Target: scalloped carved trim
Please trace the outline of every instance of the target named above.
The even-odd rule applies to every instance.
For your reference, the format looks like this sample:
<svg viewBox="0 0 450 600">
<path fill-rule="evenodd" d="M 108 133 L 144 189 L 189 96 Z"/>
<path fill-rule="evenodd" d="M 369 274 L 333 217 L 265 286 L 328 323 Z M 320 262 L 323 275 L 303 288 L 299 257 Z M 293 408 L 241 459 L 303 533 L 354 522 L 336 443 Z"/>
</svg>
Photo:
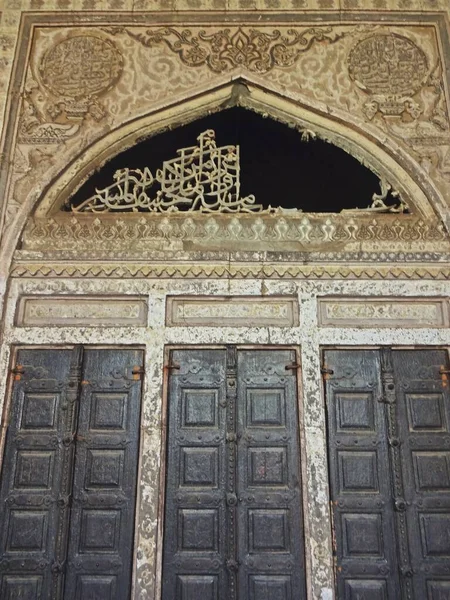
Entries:
<svg viewBox="0 0 450 600">
<path fill-rule="evenodd" d="M 386 251 L 394 250 L 392 244 L 401 243 L 404 250 L 450 252 L 448 236 L 442 224 L 437 222 L 426 222 L 420 219 L 382 215 L 376 218 L 354 218 L 344 213 L 331 216 L 313 216 L 299 213 L 299 216 L 239 217 L 202 218 L 182 217 L 158 217 L 108 218 L 64 217 L 30 220 L 23 238 L 23 250 L 44 252 L 48 255 L 54 252 L 75 252 L 77 257 L 84 255 L 113 257 L 122 252 L 129 258 L 134 254 L 141 256 L 151 249 L 182 249 L 185 242 L 203 248 L 227 250 L 227 243 L 234 251 L 241 244 L 250 249 L 268 248 L 269 243 L 278 248 L 275 244 L 289 242 L 295 244 L 297 249 L 304 248 L 309 251 L 325 246 L 342 250 L 349 245 L 380 250 L 383 244 Z"/>
<path fill-rule="evenodd" d="M 367 265 L 347 267 L 340 265 L 333 266 L 270 264 L 241 265 L 237 264 L 222 265 L 176 264 L 145 265 L 139 264 L 63 264 L 59 263 L 38 264 L 31 263 L 27 264 L 14 264 L 11 273 L 12 277 L 25 278 L 73 278 L 77 277 L 90 278 L 190 278 L 198 279 L 205 278 L 219 279 L 264 278 L 311 279 L 421 279 L 450 280 L 450 270 L 447 265 L 437 266 L 399 266 L 381 265 L 373 267 Z"/>
</svg>

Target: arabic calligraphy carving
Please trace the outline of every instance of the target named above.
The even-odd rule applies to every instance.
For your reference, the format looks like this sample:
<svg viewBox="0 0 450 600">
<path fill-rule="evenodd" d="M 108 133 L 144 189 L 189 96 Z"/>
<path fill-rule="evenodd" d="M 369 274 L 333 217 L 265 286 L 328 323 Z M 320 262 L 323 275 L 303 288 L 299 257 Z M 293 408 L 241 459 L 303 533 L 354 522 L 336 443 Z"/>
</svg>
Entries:
<svg viewBox="0 0 450 600">
<path fill-rule="evenodd" d="M 418 301 L 406 301 L 396 298 L 390 301 L 386 300 L 370 300 L 366 298 L 362 299 L 334 300 L 319 300 L 321 325 L 340 325 L 375 326 L 379 327 L 405 324 L 413 324 L 417 326 L 432 326 L 441 327 L 445 325 L 444 313 L 446 308 L 442 300 L 422 302 Z"/>
<path fill-rule="evenodd" d="M 198 136 L 199 145 L 178 150 L 178 157 L 164 162 L 162 169 L 158 169 L 155 178 L 148 168 L 140 169 L 120 169 L 114 173 L 115 183 L 101 190 L 77 206 L 72 206 L 72 212 L 101 212 L 113 210 L 120 211 L 177 212 L 181 207 L 184 212 L 198 211 L 203 212 L 262 212 L 262 206 L 255 203 L 255 197 L 251 195 L 240 199 L 240 177 L 239 146 L 232 145 L 217 147 L 214 130 L 207 130 Z M 153 199 L 147 194 L 147 190 L 157 183 L 160 187 Z"/>
<path fill-rule="evenodd" d="M 195 36 L 190 29 L 179 30 L 169 27 L 153 30 L 148 30 L 141 34 L 129 29 L 117 29 L 116 31 L 124 32 L 148 48 L 164 42 L 172 52 L 177 53 L 183 63 L 192 67 L 207 65 L 214 73 L 223 73 L 241 66 L 254 73 L 264 74 L 276 67 L 288 67 L 293 65 L 301 54 L 309 49 L 314 42 L 333 42 L 342 37 L 330 28 L 322 29 L 313 27 L 301 31 L 290 28 L 284 33 L 276 29 L 271 32 L 258 30 L 253 28 L 245 29 L 241 27 L 234 29 L 225 28 L 209 34 L 203 29 Z"/>
<path fill-rule="evenodd" d="M 119 79 L 122 71 L 122 57 L 111 41 L 90 35 L 81 35 L 72 37 L 62 41 L 51 48 L 44 56 L 39 68 L 43 84 L 55 95 L 71 98 L 85 98 L 103 93 Z"/>
<path fill-rule="evenodd" d="M 19 142 L 27 144 L 58 144 L 72 137 L 79 132 L 84 119 L 88 115 L 97 123 L 105 117 L 105 110 L 98 97 L 112 87 L 122 74 L 123 58 L 112 42 L 90 35 L 80 35 L 63 40 L 49 49 L 44 55 L 39 65 L 39 82 L 30 76 L 24 89 L 19 134 Z M 49 102 L 48 94 L 42 94 L 42 87 L 53 96 Z"/>
<path fill-rule="evenodd" d="M 422 112 L 421 106 L 411 97 L 421 89 L 429 75 L 427 58 L 424 52 L 414 43 L 406 37 L 392 34 L 376 34 L 366 38 L 356 44 L 349 53 L 348 60 L 349 75 L 358 87 L 371 96 L 371 99 L 364 104 L 363 109 L 367 118 L 371 121 L 378 112 L 388 116 L 399 116 L 406 112 L 414 119 L 418 118 Z"/>
<path fill-rule="evenodd" d="M 406 37 L 394 34 L 376 34 L 362 40 L 352 49 L 349 55 L 349 75 L 361 88 L 369 93 L 376 94 L 409 96 L 417 92 L 426 80 L 428 71 L 427 58 L 422 50 Z"/>
</svg>

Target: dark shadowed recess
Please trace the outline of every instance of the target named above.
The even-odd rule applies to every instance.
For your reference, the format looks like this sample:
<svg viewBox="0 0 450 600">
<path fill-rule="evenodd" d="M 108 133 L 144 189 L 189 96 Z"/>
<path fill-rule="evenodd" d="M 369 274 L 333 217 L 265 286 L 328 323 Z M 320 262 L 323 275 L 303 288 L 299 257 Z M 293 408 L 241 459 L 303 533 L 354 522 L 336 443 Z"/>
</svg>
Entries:
<svg viewBox="0 0 450 600">
<path fill-rule="evenodd" d="M 204 117 L 188 124 L 152 137 L 119 154 L 91 176 L 70 200 L 70 206 L 76 206 L 94 194 L 96 188 L 101 189 L 113 183 L 113 175 L 116 169 L 149 167 L 154 175 L 165 159 L 169 160 L 176 157 L 178 149 L 195 145 L 198 135 L 207 129 L 215 129 L 217 146 L 234 144 L 240 146 L 241 178 L 241 198 L 250 194 L 255 195 L 257 203 L 266 206 L 300 209 L 305 212 L 339 212 L 344 209 L 369 208 L 374 193 L 380 193 L 379 178 L 356 159 L 338 147 L 317 139 L 302 139 L 302 134 L 293 128 L 245 109 L 236 107 Z M 389 196 L 385 204 L 393 204 L 396 200 Z"/>
</svg>

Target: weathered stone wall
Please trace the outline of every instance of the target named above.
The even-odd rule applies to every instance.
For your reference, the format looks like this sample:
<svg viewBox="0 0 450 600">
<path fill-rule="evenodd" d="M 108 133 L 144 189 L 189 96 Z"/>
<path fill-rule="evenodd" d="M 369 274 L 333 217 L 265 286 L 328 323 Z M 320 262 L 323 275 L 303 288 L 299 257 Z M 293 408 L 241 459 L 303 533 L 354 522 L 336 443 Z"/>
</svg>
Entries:
<svg viewBox="0 0 450 600">
<path fill-rule="evenodd" d="M 4 114 L 0 179 L 2 238 L 0 272 L 4 319 L 2 329 L 0 399 L 7 397 L 8 371 L 16 345 L 116 344 L 145 346 L 146 356 L 133 598 L 159 599 L 162 542 L 160 488 L 163 483 L 163 367 L 168 344 L 261 344 L 298 347 L 301 360 L 301 433 L 309 600 L 332 600 L 333 586 L 324 403 L 320 371 L 320 351 L 324 346 L 449 345 L 449 280 L 450 127 L 449 123 L 450 9 L 447 0 L 276 0 L 197 1 L 53 0 L 4 0 L 0 36 L 0 97 Z M 240 105 L 281 120 L 305 135 L 317 135 L 350 151 L 396 188 L 411 208 L 411 215 L 267 216 L 93 216 L 62 214 L 58 208 L 95 169 L 113 155 L 153 133 L 231 105 Z M 378 66 L 391 55 L 403 57 L 387 71 Z"/>
</svg>

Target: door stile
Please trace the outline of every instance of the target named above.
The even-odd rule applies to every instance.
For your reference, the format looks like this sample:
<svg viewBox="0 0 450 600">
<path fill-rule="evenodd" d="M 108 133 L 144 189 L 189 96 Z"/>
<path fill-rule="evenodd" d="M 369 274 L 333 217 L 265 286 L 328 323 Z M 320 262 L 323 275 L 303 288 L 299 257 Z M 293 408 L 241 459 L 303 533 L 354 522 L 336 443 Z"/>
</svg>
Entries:
<svg viewBox="0 0 450 600">
<path fill-rule="evenodd" d="M 62 443 L 62 470 L 59 496 L 57 502 L 59 509 L 54 561 L 51 568 L 53 581 L 52 585 L 51 600 L 58 600 L 63 598 L 64 580 L 66 569 L 66 563 L 69 539 L 70 513 L 73 494 L 74 461 L 75 455 L 75 438 L 77 427 L 83 356 L 83 346 L 76 346 L 72 351 L 68 379 L 66 398 L 61 408 L 65 415 Z"/>
<path fill-rule="evenodd" d="M 226 567 L 228 575 L 229 589 L 229 600 L 236 600 L 237 596 L 237 575 L 239 567 L 238 560 L 237 535 L 236 527 L 237 513 L 237 492 L 236 488 L 237 466 L 236 410 L 237 390 L 237 355 L 236 346 L 227 346 L 226 359 L 226 450 L 228 474 L 226 488 L 227 553 L 226 562 Z"/>
<path fill-rule="evenodd" d="M 407 529 L 407 523 L 405 493 L 403 477 L 399 435 L 396 386 L 392 355 L 392 348 L 381 348 L 380 355 L 381 361 L 381 375 L 383 395 L 382 399 L 386 409 L 386 417 L 387 421 L 390 468 L 392 475 L 391 481 L 392 487 L 394 514 L 396 525 L 400 583 L 403 597 L 408 600 L 414 599 L 414 594 L 411 576 L 412 572 Z"/>
</svg>

